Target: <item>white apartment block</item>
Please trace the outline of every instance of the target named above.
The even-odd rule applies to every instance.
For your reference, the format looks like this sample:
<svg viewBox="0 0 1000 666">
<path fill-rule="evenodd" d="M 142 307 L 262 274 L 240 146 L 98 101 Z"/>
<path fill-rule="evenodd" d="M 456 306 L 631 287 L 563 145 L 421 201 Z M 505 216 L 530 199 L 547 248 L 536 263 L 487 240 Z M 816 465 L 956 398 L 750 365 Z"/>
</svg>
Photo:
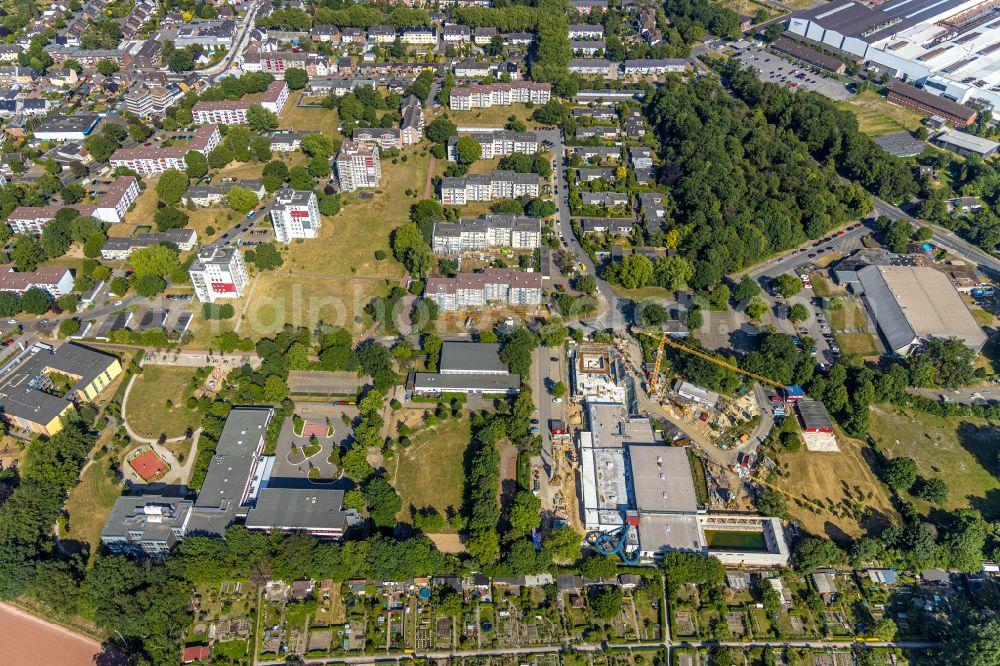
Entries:
<svg viewBox="0 0 1000 666">
<path fill-rule="evenodd" d="M 540 273 L 530 273 L 511 268 L 504 269 L 488 268 L 481 272 L 475 273 L 461 273 L 453 278 L 430 277 L 426 280 L 424 297 L 436 302 L 442 311 L 452 311 L 485 306 L 491 303 L 519 306 L 531 306 L 540 304 L 542 296 L 542 277 Z"/>
<path fill-rule="evenodd" d="M 264 109 L 277 114 L 281 112 L 288 98 L 289 93 L 287 84 L 283 80 L 272 82 L 258 101 L 241 100 L 199 101 L 192 108 L 193 119 L 196 124 L 246 124 L 246 115 L 249 107 L 256 103 L 261 105 Z"/>
<path fill-rule="evenodd" d="M 316 238 L 322 222 L 318 208 L 318 199 L 314 191 L 294 190 L 290 188 L 281 188 L 274 193 L 274 200 L 270 213 L 276 240 L 282 243 L 289 243 L 291 239 L 301 238 L 306 239 Z"/>
<path fill-rule="evenodd" d="M 112 167 L 127 167 L 144 176 L 160 174 L 169 169 L 185 171 L 187 167 L 184 156 L 191 151 L 207 154 L 220 144 L 221 137 L 216 124 L 198 127 L 187 146 L 166 147 L 140 146 L 134 148 L 120 149 L 111 154 L 110 163 Z"/>
<path fill-rule="evenodd" d="M 604 29 L 602 25 L 598 24 L 594 25 L 586 24 L 574 24 L 569 27 L 569 40 L 604 40 Z"/>
<path fill-rule="evenodd" d="M 539 151 L 539 141 L 535 132 L 517 132 L 506 130 L 492 132 L 475 132 L 468 135 L 479 143 L 482 151 L 481 159 L 491 159 L 518 153 L 532 155 Z M 455 147 L 460 137 L 452 135 L 447 142 L 448 160 L 457 161 Z"/>
<path fill-rule="evenodd" d="M 242 253 L 236 247 L 218 247 L 210 245 L 201 248 L 195 261 L 188 270 L 198 301 L 212 303 L 219 299 L 232 299 L 241 298 L 248 282 L 248 276 Z"/>
<path fill-rule="evenodd" d="M 412 45 L 435 45 L 437 42 L 437 37 L 434 30 L 425 28 L 406 29 L 401 33 L 400 41 L 405 44 Z"/>
<path fill-rule="evenodd" d="M 63 207 L 75 208 L 81 216 L 92 216 L 106 223 L 115 224 L 122 221 L 127 211 L 138 197 L 140 192 L 137 179 L 131 176 L 121 176 L 116 179 L 108 189 L 93 203 L 80 203 L 69 206 L 52 205 L 40 207 L 18 207 L 8 215 L 8 224 L 15 233 L 29 233 L 35 235 L 40 235 L 48 221 L 52 220 Z"/>
<path fill-rule="evenodd" d="M 457 223 L 436 223 L 432 234 L 432 248 L 435 254 L 453 255 L 471 251 L 481 252 L 496 248 L 507 248 L 515 250 L 533 250 L 541 246 L 541 220 L 537 218 L 504 214 L 493 214 L 477 219 L 462 220 Z"/>
<path fill-rule="evenodd" d="M 521 82 L 471 86 L 455 88 L 451 91 L 449 105 L 451 110 L 467 110 L 524 103 L 544 104 L 551 99 L 551 84 L 547 83 Z"/>
<path fill-rule="evenodd" d="M 335 160 L 336 172 L 342 191 L 349 192 L 364 188 L 378 188 L 381 172 L 378 147 L 374 145 L 365 145 L 350 141 L 345 141 Z"/>
<path fill-rule="evenodd" d="M 506 170 L 494 170 L 487 174 L 471 174 L 460 178 L 446 177 L 441 180 L 441 203 L 447 205 L 463 205 L 473 201 L 488 201 L 504 198 L 519 198 L 523 196 L 537 197 L 540 192 L 539 176 L 533 173 L 522 174 Z"/>
</svg>

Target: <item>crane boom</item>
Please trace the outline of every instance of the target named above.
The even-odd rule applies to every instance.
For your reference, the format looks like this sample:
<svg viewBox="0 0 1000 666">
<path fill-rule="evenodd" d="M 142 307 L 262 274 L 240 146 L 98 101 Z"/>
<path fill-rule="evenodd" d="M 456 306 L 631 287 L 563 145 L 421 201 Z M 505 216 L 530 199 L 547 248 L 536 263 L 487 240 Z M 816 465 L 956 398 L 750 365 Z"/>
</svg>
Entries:
<svg viewBox="0 0 1000 666">
<path fill-rule="evenodd" d="M 672 339 L 671 335 L 663 332 L 660 337 L 654 369 L 654 374 L 650 381 L 651 388 L 655 390 L 658 375 L 661 365 L 661 361 L 664 345 L 668 345 L 683 352 L 691 354 L 709 362 L 735 372 L 752 378 L 765 384 L 778 388 L 784 388 L 783 384 L 749 371 L 744 370 L 730 363 L 712 356 L 700 350 L 687 346 L 676 340 Z M 655 338 L 655 334 L 639 331 L 644 335 Z"/>
</svg>

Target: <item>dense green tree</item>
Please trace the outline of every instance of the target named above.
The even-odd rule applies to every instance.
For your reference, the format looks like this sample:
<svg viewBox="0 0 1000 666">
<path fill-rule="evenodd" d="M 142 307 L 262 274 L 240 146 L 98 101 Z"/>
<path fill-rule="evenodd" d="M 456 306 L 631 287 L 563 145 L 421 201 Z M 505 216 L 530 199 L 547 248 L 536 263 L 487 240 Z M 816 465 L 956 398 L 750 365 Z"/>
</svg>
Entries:
<svg viewBox="0 0 1000 666">
<path fill-rule="evenodd" d="M 905 456 L 891 459 L 886 464 L 884 470 L 884 479 L 889 488 L 897 492 L 908 490 L 913 486 L 917 479 L 918 471 L 916 461 L 913 459 Z"/>
<path fill-rule="evenodd" d="M 21 296 L 20 305 L 22 311 L 32 314 L 40 315 L 46 313 L 51 306 L 51 297 L 46 291 L 38 287 L 33 286 L 26 290 Z"/>
</svg>

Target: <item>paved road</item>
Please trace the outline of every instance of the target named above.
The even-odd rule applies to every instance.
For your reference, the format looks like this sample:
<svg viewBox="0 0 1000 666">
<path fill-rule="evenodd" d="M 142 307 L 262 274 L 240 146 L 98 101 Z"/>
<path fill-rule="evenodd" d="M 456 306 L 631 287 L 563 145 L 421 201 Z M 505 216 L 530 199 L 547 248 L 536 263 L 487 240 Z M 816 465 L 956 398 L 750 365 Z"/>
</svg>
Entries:
<svg viewBox="0 0 1000 666">
<path fill-rule="evenodd" d="M 237 26 L 237 36 L 227 55 L 217 64 L 198 72 L 209 79 L 210 83 L 216 83 L 228 73 L 236 58 L 242 53 L 245 43 L 250 35 L 255 17 L 261 5 L 256 1 L 247 11 Z"/>
<path fill-rule="evenodd" d="M 951 231 L 912 216 L 901 209 L 877 197 L 873 197 L 874 215 L 884 215 L 894 220 L 903 219 L 920 228 L 925 227 L 932 229 L 932 243 L 951 252 L 955 252 L 977 263 L 979 269 L 995 278 L 1000 279 L 1000 259 L 962 239 L 958 235 Z"/>
</svg>

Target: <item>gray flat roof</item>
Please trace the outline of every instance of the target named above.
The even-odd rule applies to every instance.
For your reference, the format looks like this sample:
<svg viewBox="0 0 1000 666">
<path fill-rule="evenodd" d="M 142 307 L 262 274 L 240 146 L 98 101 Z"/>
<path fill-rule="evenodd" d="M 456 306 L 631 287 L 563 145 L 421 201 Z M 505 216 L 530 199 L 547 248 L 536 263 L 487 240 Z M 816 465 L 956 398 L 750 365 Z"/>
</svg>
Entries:
<svg viewBox="0 0 1000 666">
<path fill-rule="evenodd" d="M 417 391 L 455 392 L 474 391 L 503 393 L 520 390 L 520 376 L 511 374 L 455 374 L 415 373 L 414 388 Z"/>
<path fill-rule="evenodd" d="M 500 345 L 496 343 L 482 343 L 447 341 L 442 344 L 440 359 L 440 372 L 444 374 L 477 372 L 484 373 L 508 373 L 508 367 L 500 360 L 499 353 Z"/>
<path fill-rule="evenodd" d="M 906 348 L 917 338 L 935 337 L 940 338 L 956 337 L 978 351 L 985 344 L 987 337 L 945 274 L 931 267 L 871 265 L 857 271 L 871 313 L 890 348 L 894 351 Z"/>
<path fill-rule="evenodd" d="M 299 530 L 347 530 L 347 515 L 342 509 L 343 490 L 318 487 L 314 488 L 277 488 L 267 487 L 260 491 L 255 506 L 249 510 L 246 520 L 247 528 Z"/>
<path fill-rule="evenodd" d="M 669 550 L 674 550 L 692 552 L 704 552 L 705 546 L 701 540 L 700 532 L 696 514 L 659 514 L 642 516 L 639 525 L 639 539 L 641 551 L 645 553 L 657 553 Z"/>
<path fill-rule="evenodd" d="M 636 507 L 640 512 L 667 513 L 696 513 L 698 506 L 686 447 L 659 445 L 629 445 L 628 449 L 632 470 Z"/>
<path fill-rule="evenodd" d="M 230 411 L 196 502 L 196 507 L 213 508 L 234 512 L 242 503 L 249 484 L 250 477 L 257 463 L 258 449 L 266 435 L 267 425 L 273 413 L 270 408 L 238 408 Z"/>
<path fill-rule="evenodd" d="M 657 440 L 650 420 L 646 418 L 630 418 L 625 405 L 610 403 L 594 403 L 588 402 L 588 422 L 594 448 L 621 448 L 628 444 L 636 443 L 643 444 L 654 444 Z"/>
</svg>

